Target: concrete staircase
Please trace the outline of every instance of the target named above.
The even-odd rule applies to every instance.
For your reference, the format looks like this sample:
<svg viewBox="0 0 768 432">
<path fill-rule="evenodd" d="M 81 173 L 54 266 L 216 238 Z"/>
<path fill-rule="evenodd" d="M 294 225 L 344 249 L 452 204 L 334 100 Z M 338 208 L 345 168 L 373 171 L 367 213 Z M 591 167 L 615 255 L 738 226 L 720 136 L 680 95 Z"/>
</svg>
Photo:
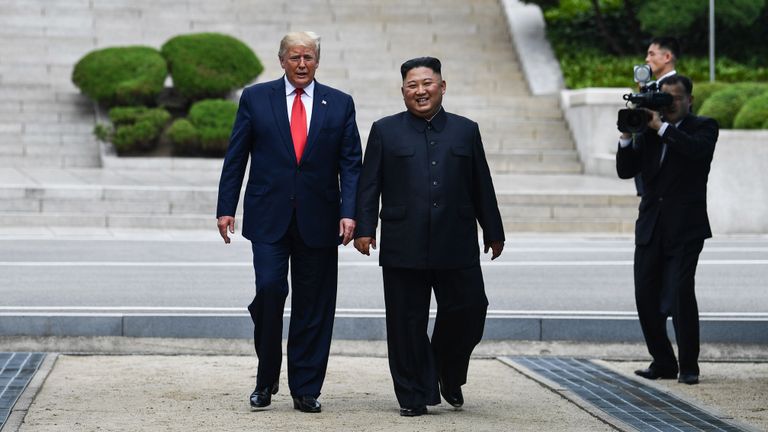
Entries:
<svg viewBox="0 0 768 432">
<path fill-rule="evenodd" d="M 365 144 L 372 121 L 404 109 L 400 93 L 399 65 L 408 58 L 429 54 L 441 58 L 448 87 L 443 103 L 448 111 L 468 116 L 479 123 L 507 228 L 512 231 L 574 231 L 628 232 L 636 204 L 630 185 L 602 179 L 584 189 L 580 163 L 556 97 L 531 97 L 511 41 L 507 22 L 498 0 L 391 0 L 376 2 L 359 0 L 255 1 L 86 0 L 10 0 L 0 6 L 0 225 L 24 224 L 123 227 L 211 228 L 220 160 L 192 162 L 103 159 L 91 132 L 95 120 L 91 104 L 70 82 L 71 68 L 82 55 L 98 47 L 142 44 L 158 47 L 170 37 L 182 33 L 216 31 L 234 35 L 250 45 L 266 65 L 260 80 L 271 80 L 283 74 L 276 57 L 278 38 L 290 30 L 314 30 L 323 37 L 318 80 L 349 92 L 356 100 L 358 125 Z"/>
</svg>

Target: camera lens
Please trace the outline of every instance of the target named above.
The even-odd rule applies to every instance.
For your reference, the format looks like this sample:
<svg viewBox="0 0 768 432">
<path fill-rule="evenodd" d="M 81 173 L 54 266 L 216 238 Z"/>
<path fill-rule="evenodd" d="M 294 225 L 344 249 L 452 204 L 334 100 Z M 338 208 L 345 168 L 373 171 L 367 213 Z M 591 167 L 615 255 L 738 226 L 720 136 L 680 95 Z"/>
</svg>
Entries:
<svg viewBox="0 0 768 432">
<path fill-rule="evenodd" d="M 626 120 L 628 128 L 633 130 L 637 130 L 642 129 L 647 122 L 646 117 L 646 112 L 641 110 L 632 110 L 627 116 Z"/>
</svg>

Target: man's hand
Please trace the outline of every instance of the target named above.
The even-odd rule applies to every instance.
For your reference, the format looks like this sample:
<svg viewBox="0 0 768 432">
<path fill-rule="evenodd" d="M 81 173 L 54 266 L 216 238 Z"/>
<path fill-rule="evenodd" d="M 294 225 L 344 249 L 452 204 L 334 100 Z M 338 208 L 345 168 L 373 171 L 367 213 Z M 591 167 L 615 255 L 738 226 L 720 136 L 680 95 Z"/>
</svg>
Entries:
<svg viewBox="0 0 768 432">
<path fill-rule="evenodd" d="M 650 128 L 657 131 L 661 128 L 662 124 L 662 121 L 659 112 L 643 108 L 647 112 L 649 113 L 651 117 L 647 125 Z"/>
<path fill-rule="evenodd" d="M 235 218 L 232 216 L 222 216 L 218 218 L 217 224 L 220 234 L 224 240 L 225 244 L 229 244 L 231 240 L 227 232 L 234 234 L 235 230 Z"/>
<path fill-rule="evenodd" d="M 365 255 L 370 255 L 370 247 L 376 250 L 376 239 L 372 237 L 359 237 L 354 240 L 354 245 L 357 250 L 361 253 Z"/>
<path fill-rule="evenodd" d="M 356 223 L 354 219 L 346 218 L 341 218 L 339 225 L 339 236 L 342 237 L 342 244 L 346 246 L 352 239 L 354 234 Z"/>
<path fill-rule="evenodd" d="M 500 256 L 504 247 L 504 241 L 493 241 L 485 244 L 485 249 L 484 253 L 488 253 L 489 249 L 492 249 L 492 255 L 491 260 L 493 260 Z"/>
</svg>

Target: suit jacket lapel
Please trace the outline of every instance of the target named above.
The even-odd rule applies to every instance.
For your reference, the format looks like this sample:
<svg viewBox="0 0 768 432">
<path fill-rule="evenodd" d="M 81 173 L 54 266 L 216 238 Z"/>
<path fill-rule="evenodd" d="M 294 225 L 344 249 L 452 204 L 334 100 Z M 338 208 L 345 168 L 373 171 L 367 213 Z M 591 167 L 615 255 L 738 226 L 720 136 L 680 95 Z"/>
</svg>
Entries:
<svg viewBox="0 0 768 432">
<path fill-rule="evenodd" d="M 283 77 L 278 80 L 273 81 L 272 92 L 270 96 L 270 100 L 273 113 L 283 144 L 292 160 L 296 163 L 296 156 L 294 147 L 290 132 L 290 124 L 287 115 L 287 108 L 285 90 L 285 83 Z"/>
<path fill-rule="evenodd" d="M 314 148 L 321 129 L 324 122 L 328 107 L 328 103 L 325 98 L 327 93 L 327 88 L 315 81 L 315 86 L 313 100 L 312 116 L 309 127 L 307 142 L 302 159 L 304 160 Z"/>
</svg>

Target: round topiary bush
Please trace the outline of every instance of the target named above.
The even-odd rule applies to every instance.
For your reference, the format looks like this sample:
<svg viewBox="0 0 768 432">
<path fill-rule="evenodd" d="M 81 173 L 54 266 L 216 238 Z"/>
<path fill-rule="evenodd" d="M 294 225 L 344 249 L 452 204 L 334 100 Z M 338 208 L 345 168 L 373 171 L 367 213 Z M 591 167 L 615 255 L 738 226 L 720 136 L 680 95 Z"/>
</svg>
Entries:
<svg viewBox="0 0 768 432">
<path fill-rule="evenodd" d="M 768 125 L 768 92 L 765 92 L 760 95 L 753 97 L 746 102 L 736 116 L 733 124 L 735 129 L 761 129 Z"/>
<path fill-rule="evenodd" d="M 84 93 L 98 102 L 107 106 L 120 105 L 138 105 L 146 103 L 153 103 L 156 96 L 162 91 L 167 73 L 167 66 L 159 51 L 150 47 L 138 46 L 105 48 L 91 52 L 78 61 L 73 70 L 72 81 Z"/>
<path fill-rule="evenodd" d="M 164 108 L 129 107 L 115 107 L 108 112 L 114 126 L 114 131 L 111 140 L 118 154 L 133 154 L 151 150 L 156 147 L 164 127 L 172 117 Z"/>
<path fill-rule="evenodd" d="M 175 153 L 180 154 L 187 154 L 195 152 L 199 149 L 199 133 L 193 124 L 188 119 L 177 119 L 167 131 L 167 135 L 173 145 Z"/>
<path fill-rule="evenodd" d="M 693 112 L 698 113 L 704 102 L 713 94 L 729 86 L 727 83 L 715 81 L 715 82 L 694 83 L 693 94 L 694 97 L 693 102 Z"/>
<path fill-rule="evenodd" d="M 216 33 L 201 33 L 176 36 L 166 42 L 162 47 L 162 55 L 166 59 L 175 87 L 181 95 L 192 101 L 207 98 L 223 97 L 229 92 L 254 80 L 264 70 L 261 62 L 249 47 L 234 37 Z"/>
<path fill-rule="evenodd" d="M 227 148 L 230 136 L 237 112 L 237 104 L 231 101 L 225 100 L 204 100 L 194 104 L 190 109 L 188 118 L 196 128 L 199 134 L 201 147 L 205 152 L 219 155 L 223 155 Z"/>
<path fill-rule="evenodd" d="M 733 121 L 735 117 L 747 100 L 764 92 L 767 88 L 765 84 L 755 83 L 741 83 L 731 85 L 715 93 L 708 98 L 701 107 L 699 111 L 699 115 L 711 117 L 717 120 L 721 129 L 729 129 L 733 127 Z"/>
</svg>

